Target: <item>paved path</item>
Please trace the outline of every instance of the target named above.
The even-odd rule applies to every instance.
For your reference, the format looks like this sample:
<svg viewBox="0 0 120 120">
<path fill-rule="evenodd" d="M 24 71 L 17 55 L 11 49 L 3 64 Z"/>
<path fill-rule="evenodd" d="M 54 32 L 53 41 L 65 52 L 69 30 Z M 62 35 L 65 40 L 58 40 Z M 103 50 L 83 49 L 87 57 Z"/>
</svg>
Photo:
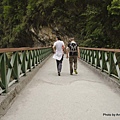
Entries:
<svg viewBox="0 0 120 120">
<path fill-rule="evenodd" d="M 63 63 L 63 68 L 61 76 L 57 76 L 56 69 L 56 65 L 55 60 L 51 57 L 46 63 L 38 72 L 33 79 L 22 91 L 16 99 L 16 100 L 6 114 L 6 115 L 1 118 L 1 120 L 120 120 L 120 95 L 116 91 L 114 87 L 112 88 L 106 84 L 102 78 L 96 74 L 80 62 L 78 62 L 78 70 L 79 74 L 77 75 L 69 75 L 69 66 L 68 61 L 65 57 Z"/>
</svg>

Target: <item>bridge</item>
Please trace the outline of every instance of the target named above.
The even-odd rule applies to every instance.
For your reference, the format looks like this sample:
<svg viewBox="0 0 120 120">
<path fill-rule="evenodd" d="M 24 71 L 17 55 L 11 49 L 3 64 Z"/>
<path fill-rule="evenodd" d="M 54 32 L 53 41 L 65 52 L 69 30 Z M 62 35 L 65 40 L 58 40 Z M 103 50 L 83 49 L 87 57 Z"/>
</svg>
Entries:
<svg viewBox="0 0 120 120">
<path fill-rule="evenodd" d="M 1 49 L 0 52 L 0 119 L 3 120 L 65 120 L 120 120 L 120 104 L 119 106 L 120 98 L 120 92 L 119 88 L 120 86 L 119 82 L 120 78 L 120 72 L 119 68 L 120 64 L 120 50 L 117 49 L 89 48 L 80 47 L 80 58 L 78 61 L 78 74 L 69 75 L 69 65 L 68 60 L 64 55 L 63 66 L 61 76 L 57 76 L 56 67 L 56 63 L 52 56 L 52 47 L 46 47 L 44 48 L 19 48 Z"/>
</svg>

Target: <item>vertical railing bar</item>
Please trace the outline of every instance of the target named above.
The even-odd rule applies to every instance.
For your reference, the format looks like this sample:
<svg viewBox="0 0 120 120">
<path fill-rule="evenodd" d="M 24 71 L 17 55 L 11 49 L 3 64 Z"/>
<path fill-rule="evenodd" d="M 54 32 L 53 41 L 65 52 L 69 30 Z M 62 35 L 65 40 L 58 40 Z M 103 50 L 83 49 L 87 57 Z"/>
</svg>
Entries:
<svg viewBox="0 0 120 120">
<path fill-rule="evenodd" d="M 6 63 L 6 53 L 4 53 L 2 54 L 1 65 L 1 70 L 2 68 L 1 73 L 1 78 L 2 84 L 5 90 L 5 93 L 8 92 L 8 86 L 6 72 L 6 66 L 7 68 Z"/>
<path fill-rule="evenodd" d="M 112 54 L 114 53 L 110 52 L 109 53 L 109 76 L 111 76 L 112 70 Z"/>
</svg>

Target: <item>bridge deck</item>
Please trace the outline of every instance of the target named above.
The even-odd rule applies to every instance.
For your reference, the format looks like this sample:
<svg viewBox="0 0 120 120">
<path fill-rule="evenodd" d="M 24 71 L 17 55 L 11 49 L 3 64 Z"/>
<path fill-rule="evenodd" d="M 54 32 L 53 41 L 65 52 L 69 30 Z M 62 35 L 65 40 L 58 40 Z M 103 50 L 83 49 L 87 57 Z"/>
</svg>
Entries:
<svg viewBox="0 0 120 120">
<path fill-rule="evenodd" d="M 120 120 L 120 98 L 119 94 L 114 87 L 109 87 L 111 86 L 107 85 L 103 78 L 99 76 L 89 68 L 85 66 L 82 62 L 78 61 L 78 72 L 80 72 L 76 75 L 69 75 L 69 68 L 68 59 L 64 58 L 62 71 L 61 76 L 57 76 L 56 68 L 56 64 L 55 60 L 51 58 L 42 67 L 37 73 L 32 80 L 22 91 L 16 99 L 16 100 L 6 114 L 6 115 L 1 118 L 1 120 Z"/>
</svg>

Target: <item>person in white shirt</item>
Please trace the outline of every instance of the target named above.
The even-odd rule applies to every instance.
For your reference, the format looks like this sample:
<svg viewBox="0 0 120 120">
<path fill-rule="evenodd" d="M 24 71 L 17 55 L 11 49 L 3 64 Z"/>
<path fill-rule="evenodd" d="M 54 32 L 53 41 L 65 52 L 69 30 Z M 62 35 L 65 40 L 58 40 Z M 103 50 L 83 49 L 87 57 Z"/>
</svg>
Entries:
<svg viewBox="0 0 120 120">
<path fill-rule="evenodd" d="M 64 51 L 65 46 L 63 41 L 61 41 L 60 37 L 56 37 L 56 41 L 53 46 L 53 50 L 55 54 L 53 56 L 54 59 L 56 59 L 57 66 L 58 76 L 62 75 L 61 74 L 60 75 L 62 67 L 62 63 L 63 59 Z"/>
</svg>

